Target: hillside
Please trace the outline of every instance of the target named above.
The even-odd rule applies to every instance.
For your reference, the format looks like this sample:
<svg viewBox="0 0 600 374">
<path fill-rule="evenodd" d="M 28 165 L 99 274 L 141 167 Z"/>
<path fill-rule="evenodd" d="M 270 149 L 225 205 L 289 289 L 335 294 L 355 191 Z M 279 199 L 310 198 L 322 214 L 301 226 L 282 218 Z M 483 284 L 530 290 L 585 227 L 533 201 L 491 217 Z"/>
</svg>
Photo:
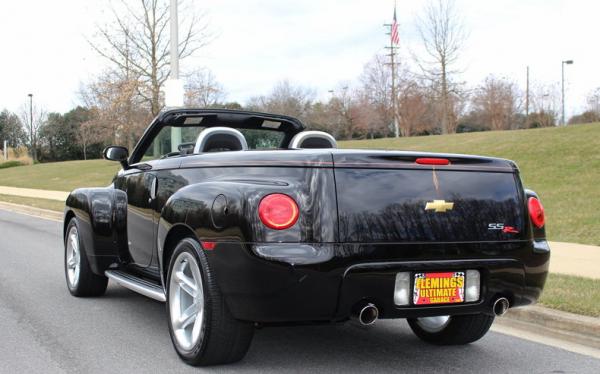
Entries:
<svg viewBox="0 0 600 374">
<path fill-rule="evenodd" d="M 64 191 L 70 191 L 78 187 L 84 187 L 105 186 L 110 184 L 113 177 L 119 169 L 119 164 L 115 162 L 100 160 L 90 160 L 86 161 L 71 161 L 39 164 L 27 166 L 16 167 L 5 169 L 0 169 L 0 185 L 5 186 Z"/>
<path fill-rule="evenodd" d="M 353 141 L 339 142 L 342 148 L 368 148 L 410 150 L 475 154 L 507 158 L 516 161 L 520 169 L 525 186 L 534 190 L 539 194 L 546 209 L 548 220 L 547 232 L 551 240 L 600 245 L 600 124 L 589 124 L 557 128 L 550 128 L 495 132 L 484 132 L 452 135 Z"/>
<path fill-rule="evenodd" d="M 485 132 L 453 135 L 353 141 L 341 141 L 340 147 L 351 148 L 395 149 L 476 154 L 501 157 L 515 160 L 519 166 L 525 186 L 534 190 L 540 194 L 548 216 L 548 233 L 551 240 L 600 245 L 600 123 L 567 127 L 496 132 Z M 68 191 L 78 187 L 105 186 L 109 184 L 119 167 L 117 163 L 99 160 L 41 164 L 4 169 L 0 169 L 0 185 Z"/>
</svg>

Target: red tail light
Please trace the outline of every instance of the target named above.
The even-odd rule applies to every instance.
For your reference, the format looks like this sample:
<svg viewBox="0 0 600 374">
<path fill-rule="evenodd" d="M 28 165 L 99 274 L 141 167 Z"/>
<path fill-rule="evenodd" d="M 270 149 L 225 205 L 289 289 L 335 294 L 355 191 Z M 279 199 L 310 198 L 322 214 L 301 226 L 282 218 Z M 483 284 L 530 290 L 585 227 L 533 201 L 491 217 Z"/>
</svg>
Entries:
<svg viewBox="0 0 600 374">
<path fill-rule="evenodd" d="M 263 224 L 271 229 L 282 230 L 292 227 L 298 219 L 299 215 L 299 208 L 295 201 L 290 197 L 288 195 L 275 193 L 265 196 L 260 202 L 258 210 L 259 216 Z"/>
<path fill-rule="evenodd" d="M 451 162 L 447 159 L 441 158 L 418 158 L 414 161 L 418 164 L 429 165 L 449 165 L 450 163 Z"/>
<path fill-rule="evenodd" d="M 534 225 L 538 228 L 542 228 L 545 223 L 545 218 L 544 209 L 541 203 L 538 199 L 534 197 L 530 197 L 528 200 L 528 207 L 530 218 Z"/>
<path fill-rule="evenodd" d="M 216 242 L 206 241 L 202 241 L 201 244 L 203 249 L 206 250 L 213 250 L 216 246 Z"/>
</svg>

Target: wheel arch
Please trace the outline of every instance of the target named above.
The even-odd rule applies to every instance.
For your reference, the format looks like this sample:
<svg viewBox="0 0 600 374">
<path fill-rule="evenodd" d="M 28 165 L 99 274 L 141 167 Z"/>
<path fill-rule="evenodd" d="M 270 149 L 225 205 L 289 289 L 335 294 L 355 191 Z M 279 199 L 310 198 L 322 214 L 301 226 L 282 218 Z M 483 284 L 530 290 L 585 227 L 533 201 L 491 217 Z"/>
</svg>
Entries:
<svg viewBox="0 0 600 374">
<path fill-rule="evenodd" d="M 177 223 L 170 228 L 166 235 L 161 247 L 162 247 L 162 253 L 160 256 L 160 273 L 163 284 L 166 288 L 166 275 L 168 271 L 168 267 L 170 260 L 170 258 L 175 248 L 180 241 L 186 238 L 191 238 L 200 243 L 200 241 L 192 228 L 184 223 Z"/>
<path fill-rule="evenodd" d="M 63 224 L 63 242 L 66 238 L 68 225 L 73 218 L 75 218 L 75 212 L 74 214 L 73 210 L 69 209 L 65 214 L 65 216 Z"/>
</svg>

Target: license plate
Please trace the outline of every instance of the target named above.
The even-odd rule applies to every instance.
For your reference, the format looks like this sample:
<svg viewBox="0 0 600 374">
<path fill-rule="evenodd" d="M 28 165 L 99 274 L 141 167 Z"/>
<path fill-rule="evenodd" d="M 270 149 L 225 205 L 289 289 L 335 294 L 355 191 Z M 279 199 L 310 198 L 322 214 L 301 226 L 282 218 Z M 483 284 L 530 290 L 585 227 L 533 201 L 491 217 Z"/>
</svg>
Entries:
<svg viewBox="0 0 600 374">
<path fill-rule="evenodd" d="M 464 302 L 464 288 L 465 272 L 428 272 L 426 273 L 415 273 L 414 280 L 413 303 L 417 305 L 443 304 L 460 303 Z"/>
</svg>

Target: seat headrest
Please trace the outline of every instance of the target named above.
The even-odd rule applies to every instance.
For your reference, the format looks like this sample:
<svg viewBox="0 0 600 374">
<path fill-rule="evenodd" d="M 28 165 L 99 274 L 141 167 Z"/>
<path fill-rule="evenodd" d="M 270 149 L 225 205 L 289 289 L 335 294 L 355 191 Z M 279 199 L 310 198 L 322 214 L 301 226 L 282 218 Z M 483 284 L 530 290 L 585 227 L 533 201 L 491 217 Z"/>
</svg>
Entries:
<svg viewBox="0 0 600 374">
<path fill-rule="evenodd" d="M 327 133 L 320 131 L 304 131 L 295 135 L 291 140 L 289 144 L 288 148 L 337 148 L 337 144 L 335 138 L 331 135 Z"/>
<path fill-rule="evenodd" d="M 248 148 L 246 140 L 243 134 L 239 131 L 235 129 L 226 127 L 213 127 L 204 129 L 199 135 L 194 148 L 194 153 L 214 152 L 223 151 L 236 151 L 247 150 Z"/>
</svg>

